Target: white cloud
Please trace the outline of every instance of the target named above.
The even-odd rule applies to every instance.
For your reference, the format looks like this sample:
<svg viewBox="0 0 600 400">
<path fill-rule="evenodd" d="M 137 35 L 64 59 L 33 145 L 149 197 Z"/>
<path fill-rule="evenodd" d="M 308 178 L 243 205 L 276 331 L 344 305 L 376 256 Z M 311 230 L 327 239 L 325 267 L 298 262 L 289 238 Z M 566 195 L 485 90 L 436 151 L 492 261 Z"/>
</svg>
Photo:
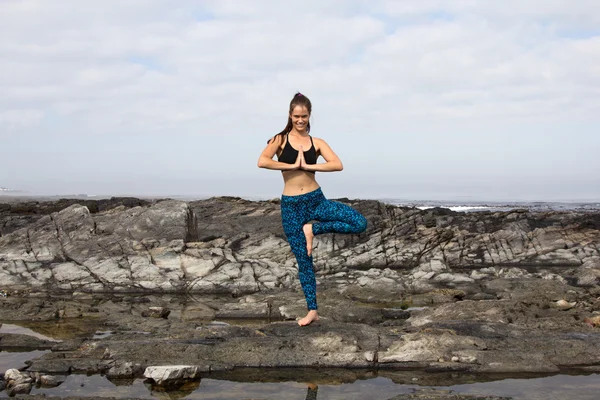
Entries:
<svg viewBox="0 0 600 400">
<path fill-rule="evenodd" d="M 441 139 L 451 132 L 492 126 L 517 136 L 544 130 L 548 124 L 562 126 L 576 120 L 586 136 L 599 121 L 600 97 L 600 18 L 595 1 L 509 0 L 502 2 L 465 0 L 443 1 L 306 1 L 293 3 L 266 1 L 190 1 L 142 0 L 87 2 L 72 0 L 4 0 L 0 6 L 0 138 L 27 135 L 34 137 L 94 137 L 102 134 L 116 141 L 116 135 L 184 137 L 196 144 L 232 145 L 213 138 L 217 135 L 250 135 L 260 142 L 284 126 L 287 103 L 297 89 L 314 99 L 314 125 L 364 168 L 378 172 L 359 156 L 366 131 L 375 142 L 401 143 L 403 130 Z M 229 174 L 257 157 L 234 148 L 212 151 L 239 154 L 223 172 Z M 449 167 L 434 162 L 444 158 L 443 150 L 434 147 L 430 170 Z M 402 161 L 385 160 L 385 166 L 402 169 Z M 160 165 L 149 166 L 153 174 L 161 174 Z M 501 141 L 503 136 L 490 135 L 490 143 Z M 587 166 L 600 170 L 598 162 L 587 161 Z M 552 141 L 548 146 L 556 151 L 561 147 Z M 197 162 L 182 169 L 199 168 Z M 518 174 L 518 164 L 511 173 Z"/>
</svg>

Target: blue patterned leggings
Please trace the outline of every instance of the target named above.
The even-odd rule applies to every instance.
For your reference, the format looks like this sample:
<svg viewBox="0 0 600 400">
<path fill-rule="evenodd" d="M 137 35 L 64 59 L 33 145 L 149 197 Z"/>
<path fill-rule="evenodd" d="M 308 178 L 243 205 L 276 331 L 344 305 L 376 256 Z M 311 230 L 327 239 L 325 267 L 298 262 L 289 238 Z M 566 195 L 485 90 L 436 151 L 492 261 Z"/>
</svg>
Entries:
<svg viewBox="0 0 600 400">
<path fill-rule="evenodd" d="M 303 231 L 303 225 L 311 221 L 319 221 L 312 224 L 313 235 L 328 233 L 359 233 L 365 231 L 367 224 L 366 218 L 349 206 L 338 202 L 327 200 L 320 188 L 311 192 L 295 196 L 281 196 L 281 204 L 282 224 L 286 236 L 298 263 L 298 274 L 306 298 L 308 310 L 317 310 L 316 291 L 316 281 L 313 266 L 312 256 L 308 256 L 306 238 Z"/>
</svg>

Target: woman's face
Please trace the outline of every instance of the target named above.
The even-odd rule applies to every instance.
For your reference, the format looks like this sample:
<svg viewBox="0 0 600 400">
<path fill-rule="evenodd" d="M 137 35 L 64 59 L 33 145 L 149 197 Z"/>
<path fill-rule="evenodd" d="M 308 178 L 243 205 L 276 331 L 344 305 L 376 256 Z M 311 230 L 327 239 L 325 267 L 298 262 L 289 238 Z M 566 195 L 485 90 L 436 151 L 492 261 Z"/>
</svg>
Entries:
<svg viewBox="0 0 600 400">
<path fill-rule="evenodd" d="M 302 132 L 306 130 L 308 123 L 310 115 L 306 106 L 295 106 L 290 115 L 292 122 L 294 128 L 298 131 Z"/>
</svg>

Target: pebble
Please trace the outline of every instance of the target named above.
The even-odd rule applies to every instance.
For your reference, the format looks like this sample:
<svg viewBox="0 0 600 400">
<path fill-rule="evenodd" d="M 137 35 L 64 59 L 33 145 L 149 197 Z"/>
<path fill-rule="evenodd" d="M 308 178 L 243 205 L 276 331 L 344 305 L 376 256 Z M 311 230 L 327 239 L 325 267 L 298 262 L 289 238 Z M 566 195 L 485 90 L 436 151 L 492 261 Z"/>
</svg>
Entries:
<svg viewBox="0 0 600 400">
<path fill-rule="evenodd" d="M 555 303 L 555 304 L 558 309 L 563 311 L 568 310 L 574 307 L 574 306 L 578 303 L 574 302 L 571 303 L 563 299 L 559 300 Z"/>
</svg>

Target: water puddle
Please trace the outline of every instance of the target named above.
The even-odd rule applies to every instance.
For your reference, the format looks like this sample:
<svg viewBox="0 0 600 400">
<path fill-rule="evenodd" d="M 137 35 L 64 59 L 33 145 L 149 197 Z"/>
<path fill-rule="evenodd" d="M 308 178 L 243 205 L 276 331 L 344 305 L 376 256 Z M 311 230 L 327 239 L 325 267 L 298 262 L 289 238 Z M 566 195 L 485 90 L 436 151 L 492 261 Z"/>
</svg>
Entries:
<svg viewBox="0 0 600 400">
<path fill-rule="evenodd" d="M 0 351 L 0 375 L 4 374 L 7 369 L 15 368 L 19 369 L 25 366 L 25 361 L 31 360 L 50 352 L 49 350 L 35 350 L 37 351 L 19 352 L 14 352 Z"/>
<path fill-rule="evenodd" d="M 422 371 L 390 370 L 369 371 L 318 369 L 301 369 L 263 370 L 259 369 L 239 370 L 204 375 L 201 381 L 188 383 L 174 391 L 166 392 L 140 379 L 112 381 L 101 375 L 70 375 L 60 386 L 53 388 L 33 388 L 30 394 L 43 394 L 47 396 L 65 396 L 164 399 L 184 398 L 189 399 L 312 399 L 351 399 L 387 400 L 399 395 L 406 394 L 425 388 L 434 388 L 438 390 L 451 390 L 459 394 L 469 394 L 502 396 L 525 400 L 597 399 L 600 391 L 600 374 L 593 373 L 573 375 L 565 371 L 561 375 L 547 376 L 522 374 L 510 376 L 483 376 L 464 373 L 427 373 Z M 124 335 L 136 334 L 151 335 L 145 329 L 154 329 L 152 324 L 104 324 L 101 319 L 80 318 L 48 321 L 10 322 L 0 325 L 0 333 L 23 334 L 54 342 L 76 338 L 113 341 Z M 111 308 L 119 312 L 136 314 L 150 304 L 165 304 L 172 310 L 175 317 L 193 302 L 186 298 L 162 298 L 160 303 L 153 297 L 128 300 L 125 296 L 122 300 L 114 297 Z M 229 325 L 246 326 L 261 326 L 273 321 L 265 318 L 219 318 L 195 321 L 196 329 L 224 327 Z M 1 351 L 0 356 L 0 374 L 9 368 L 23 368 L 25 361 L 39 357 L 49 351 L 11 352 Z M 426 308 L 404 301 L 394 303 L 365 303 L 372 307 L 388 308 L 394 311 L 404 310 L 417 312 Z M 208 339 L 189 339 L 188 343 L 203 344 L 212 344 Z M 164 344 L 184 342 L 184 340 L 164 340 Z M 589 333 L 573 333 L 584 340 Z M 216 299 L 196 298 L 207 304 Z M 0 398 L 8 397 L 5 391 L 0 391 Z M 104 303 L 94 304 L 101 309 Z"/>
<path fill-rule="evenodd" d="M 263 399 L 316 400 L 320 399 L 337 400 L 362 400 L 366 398 L 373 400 L 387 400 L 396 396 L 430 388 L 438 390 L 451 390 L 454 394 L 510 397 L 515 400 L 563 400 L 567 398 L 582 400 L 597 400 L 600 387 L 600 374 L 580 375 L 560 375 L 531 378 L 507 378 L 484 382 L 452 384 L 452 375 L 444 374 L 440 376 L 418 372 L 412 373 L 408 371 L 399 372 L 387 371 L 347 382 L 337 373 L 329 376 L 327 370 L 312 372 L 312 382 L 288 378 L 298 372 L 293 370 L 281 370 L 277 372 L 268 372 L 255 370 L 239 380 L 231 372 L 224 375 L 209 375 L 198 382 L 190 382 L 174 391 L 165 392 L 142 379 L 137 379 L 113 382 L 99 375 L 70 375 L 63 384 L 55 388 L 33 388 L 30 394 L 44 394 L 48 396 L 90 396 L 124 398 L 133 397 L 147 399 L 176 399 L 180 398 L 193 399 Z M 471 376 L 454 375 L 457 382 L 471 379 Z M 250 376 L 255 376 L 262 381 L 248 382 L 242 380 Z M 410 381 L 413 383 L 397 383 L 397 379 Z M 0 392 L 0 398 L 7 398 L 6 392 Z M 436 378 L 440 378 L 442 384 L 435 384 Z"/>
<path fill-rule="evenodd" d="M 58 342 L 60 341 L 50 337 L 37 332 L 25 327 L 17 325 L 4 323 L 0 325 L 0 333 L 19 334 L 35 337 L 44 340 Z"/>
<path fill-rule="evenodd" d="M 16 322 L 12 321 L 0 322 L 0 333 L 15 333 L 33 336 L 46 340 L 60 342 L 60 341 L 82 337 L 90 337 L 97 330 L 98 322 L 87 318 L 85 319 L 60 320 L 44 321 L 22 321 Z"/>
<path fill-rule="evenodd" d="M 200 327 L 224 327 L 234 325 L 234 326 L 255 327 L 260 327 L 268 324 L 274 322 L 281 321 L 279 320 L 273 320 L 254 318 L 248 318 L 244 319 L 240 318 L 220 318 L 217 320 L 212 320 L 200 325 Z"/>
<path fill-rule="evenodd" d="M 108 337 L 113 335 L 117 332 L 113 331 L 96 331 L 92 337 L 92 339 L 97 340 L 108 338 Z"/>
<path fill-rule="evenodd" d="M 96 331 L 92 337 L 93 340 L 101 340 L 110 337 L 114 335 L 150 335 L 150 332 L 142 331 Z"/>
<path fill-rule="evenodd" d="M 426 306 L 421 306 L 423 307 L 409 307 L 404 310 L 409 312 L 412 311 L 420 311 L 430 308 Z"/>
</svg>

